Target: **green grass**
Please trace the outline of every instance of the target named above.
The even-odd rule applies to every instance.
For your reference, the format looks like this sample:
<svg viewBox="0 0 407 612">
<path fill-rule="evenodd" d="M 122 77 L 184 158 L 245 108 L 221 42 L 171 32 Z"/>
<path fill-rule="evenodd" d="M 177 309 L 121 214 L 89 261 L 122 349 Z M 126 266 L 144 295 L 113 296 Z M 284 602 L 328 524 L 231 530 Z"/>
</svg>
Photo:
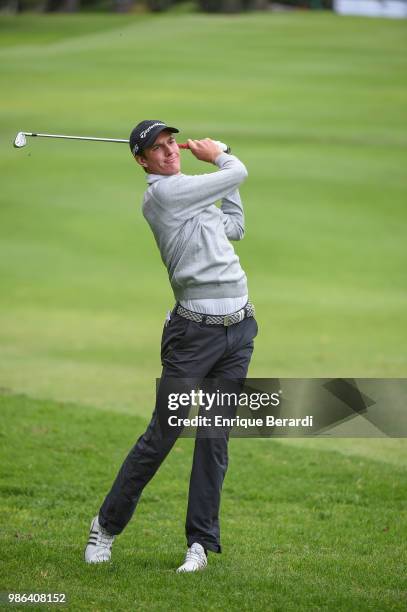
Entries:
<svg viewBox="0 0 407 612">
<path fill-rule="evenodd" d="M 405 208 L 406 118 L 406 23 L 381 20 L 345 19 L 325 14 L 218 16 L 115 16 L 105 15 L 0 17 L 0 76 L 5 94 L 0 102 L 1 234 L 0 376 L 4 386 L 36 396 L 71 401 L 144 414 L 152 399 L 151 382 L 159 373 L 158 350 L 164 313 L 173 303 L 167 277 L 149 229 L 139 210 L 145 180 L 124 145 L 31 140 L 25 150 L 15 151 L 10 144 L 18 130 L 126 137 L 134 124 L 144 116 L 161 117 L 181 127 L 182 137 L 212 135 L 230 143 L 248 166 L 250 177 L 243 187 L 247 232 L 245 240 L 236 247 L 249 279 L 250 296 L 256 304 L 260 330 L 251 369 L 251 376 L 406 376 Z M 201 172 L 206 168 L 183 153 L 185 172 Z"/>
<path fill-rule="evenodd" d="M 114 13 L 108 16 L 102 14 L 82 15 L 63 15 L 50 13 L 35 17 L 26 13 L 17 17 L 1 15 L 0 22 L 1 48 L 19 46 L 46 45 L 71 39 L 92 35 L 99 32 L 106 33 L 119 28 L 126 28 L 129 24 L 129 16 Z M 143 17 L 139 15 L 137 19 L 140 23 Z"/>
<path fill-rule="evenodd" d="M 19 152 L 10 146 L 18 130 L 124 137 L 142 117 L 159 117 L 182 128 L 181 138 L 210 136 L 227 141 L 248 166 L 249 178 L 242 188 L 246 217 L 246 238 L 235 247 L 247 272 L 260 330 L 250 371 L 250 377 L 406 377 L 407 324 L 405 215 L 407 143 L 407 30 L 405 21 L 346 19 L 327 13 L 290 14 L 130 16 L 98 15 L 0 17 L 0 176 L 0 385 L 5 393 L 1 401 L 4 540 L 0 557 L 4 587 L 67 590 L 75 610 L 205 608 L 363 610 L 402 609 L 405 589 L 401 560 L 405 523 L 405 440 L 301 440 L 289 441 L 233 440 L 222 509 L 224 556 L 212 556 L 209 573 L 185 579 L 191 588 L 182 587 L 172 571 L 184 553 L 183 526 L 192 441 L 181 440 L 143 497 L 136 519 L 115 545 L 115 563 L 109 568 L 86 568 L 79 562 L 88 525 L 127 450 L 145 426 L 154 402 L 154 378 L 160 374 L 159 346 L 164 315 L 174 300 L 151 233 L 139 210 L 145 180 L 124 145 L 36 140 Z M 207 169 L 184 152 L 184 172 L 201 172 Z"/>
<path fill-rule="evenodd" d="M 232 439 L 230 445 L 230 467 L 224 486 L 221 516 L 224 552 L 220 555 L 210 554 L 208 572 L 194 576 L 177 576 L 173 571 L 184 555 L 184 519 L 193 440 L 181 439 L 144 493 L 133 521 L 114 544 L 114 562 L 106 567 L 88 567 L 81 563 L 89 520 L 99 506 L 124 456 L 145 425 L 140 417 L 102 412 L 84 407 L 6 395 L 0 396 L 2 452 L 1 513 L 4 518 L 1 536 L 3 572 L 0 589 L 18 591 L 65 592 L 73 610 L 209 610 L 239 609 L 248 610 L 405 610 L 406 518 L 405 494 L 407 487 L 406 459 L 401 446 L 397 462 L 388 463 L 383 456 L 370 460 L 325 448 L 306 448 L 275 441 Z"/>
</svg>

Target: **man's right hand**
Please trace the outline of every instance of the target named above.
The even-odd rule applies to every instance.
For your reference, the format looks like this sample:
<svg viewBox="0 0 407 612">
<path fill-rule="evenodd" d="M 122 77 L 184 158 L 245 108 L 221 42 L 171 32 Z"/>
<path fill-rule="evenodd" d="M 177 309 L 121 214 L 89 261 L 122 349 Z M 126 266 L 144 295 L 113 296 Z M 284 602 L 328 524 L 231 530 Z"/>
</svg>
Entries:
<svg viewBox="0 0 407 612">
<path fill-rule="evenodd" d="M 188 146 L 191 151 L 196 158 L 200 160 L 205 162 L 214 163 L 217 157 L 223 152 L 219 145 L 212 140 L 208 138 L 201 140 L 194 140 L 188 139 Z"/>
</svg>

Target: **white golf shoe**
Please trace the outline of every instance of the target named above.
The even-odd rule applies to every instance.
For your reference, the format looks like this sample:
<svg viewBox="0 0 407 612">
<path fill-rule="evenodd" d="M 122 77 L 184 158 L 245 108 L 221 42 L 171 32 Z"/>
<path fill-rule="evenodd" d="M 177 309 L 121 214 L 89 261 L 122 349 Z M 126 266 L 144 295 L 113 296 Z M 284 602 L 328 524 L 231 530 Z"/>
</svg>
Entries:
<svg viewBox="0 0 407 612">
<path fill-rule="evenodd" d="M 205 569 L 207 565 L 207 557 L 205 553 L 204 549 L 202 545 L 198 543 L 193 543 L 187 551 L 184 563 L 177 569 L 177 573 L 193 572 Z"/>
<path fill-rule="evenodd" d="M 88 563 L 101 563 L 110 561 L 111 557 L 111 549 L 115 536 L 109 533 L 99 525 L 98 516 L 96 516 L 92 521 L 87 545 L 85 551 L 85 561 Z"/>
</svg>

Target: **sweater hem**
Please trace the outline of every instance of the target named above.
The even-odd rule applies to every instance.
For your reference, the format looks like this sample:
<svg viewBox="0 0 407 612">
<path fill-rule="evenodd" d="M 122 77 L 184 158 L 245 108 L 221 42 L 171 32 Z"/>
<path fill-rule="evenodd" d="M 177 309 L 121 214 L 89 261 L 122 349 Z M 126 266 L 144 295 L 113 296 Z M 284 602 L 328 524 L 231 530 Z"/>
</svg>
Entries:
<svg viewBox="0 0 407 612">
<path fill-rule="evenodd" d="M 238 283 L 212 283 L 204 284 L 194 287 L 181 288 L 177 289 L 173 288 L 174 296 L 176 300 L 205 299 L 216 299 L 240 297 L 248 295 L 247 281 L 245 279 Z"/>
</svg>

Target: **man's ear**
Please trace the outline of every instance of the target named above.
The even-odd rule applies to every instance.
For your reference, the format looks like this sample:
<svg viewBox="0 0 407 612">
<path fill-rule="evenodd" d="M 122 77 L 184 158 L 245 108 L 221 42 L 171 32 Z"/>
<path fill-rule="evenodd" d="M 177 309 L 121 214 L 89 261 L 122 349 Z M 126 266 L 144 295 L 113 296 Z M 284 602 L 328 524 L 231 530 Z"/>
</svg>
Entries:
<svg viewBox="0 0 407 612">
<path fill-rule="evenodd" d="M 142 166 L 143 168 L 147 169 L 148 163 L 146 158 L 142 155 L 135 155 L 135 158 L 138 164 Z"/>
</svg>

